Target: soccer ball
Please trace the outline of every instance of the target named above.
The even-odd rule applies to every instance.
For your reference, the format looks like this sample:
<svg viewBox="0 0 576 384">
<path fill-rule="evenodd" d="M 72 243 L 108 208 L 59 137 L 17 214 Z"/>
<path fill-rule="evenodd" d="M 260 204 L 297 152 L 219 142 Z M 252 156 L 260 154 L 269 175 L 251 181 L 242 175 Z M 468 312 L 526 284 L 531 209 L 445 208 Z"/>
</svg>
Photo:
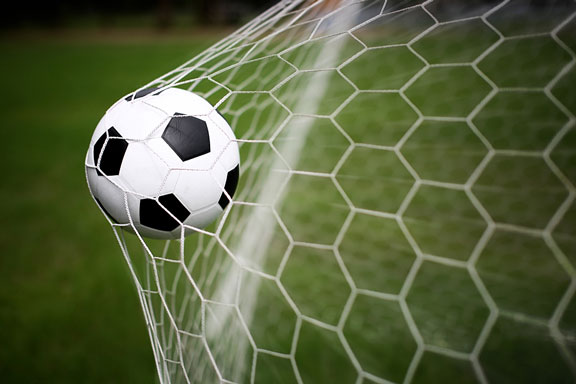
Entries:
<svg viewBox="0 0 576 384">
<path fill-rule="evenodd" d="M 239 176 L 239 154 L 237 142 L 231 127 L 212 105 L 201 97 L 190 92 L 176 88 L 161 89 L 150 88 L 139 91 L 119 100 L 108 110 L 95 129 L 86 158 L 86 171 L 89 188 L 96 202 L 111 221 L 146 237 L 167 239 L 180 237 L 183 228 L 185 235 L 207 226 L 219 216 L 229 203 L 236 189 Z"/>
</svg>

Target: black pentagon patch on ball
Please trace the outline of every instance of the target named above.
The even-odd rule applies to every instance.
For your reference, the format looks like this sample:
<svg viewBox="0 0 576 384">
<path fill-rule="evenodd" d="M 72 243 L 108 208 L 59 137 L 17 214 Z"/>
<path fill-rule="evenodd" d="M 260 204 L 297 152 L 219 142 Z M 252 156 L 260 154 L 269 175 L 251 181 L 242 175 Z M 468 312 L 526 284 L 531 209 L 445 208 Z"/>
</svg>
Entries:
<svg viewBox="0 0 576 384">
<path fill-rule="evenodd" d="M 144 89 L 138 91 L 135 93 L 130 95 L 125 98 L 126 101 L 131 101 L 145 96 L 159 89 L 160 88 L 154 87 L 150 88 Z"/>
<path fill-rule="evenodd" d="M 118 175 L 128 146 L 128 142 L 124 140 L 118 131 L 112 126 L 108 131 L 101 135 L 94 146 L 94 160 L 97 165 L 99 160 L 99 166 L 97 170 L 98 175 L 102 176 L 104 174 L 108 176 Z M 106 142 L 104 149 L 103 147 Z"/>
<path fill-rule="evenodd" d="M 235 168 L 228 172 L 226 180 L 224 189 L 228 194 L 228 197 L 224 192 L 222 193 L 218 203 L 222 209 L 226 208 L 230 201 L 229 196 L 233 197 L 237 187 L 239 178 L 239 164 Z"/>
<path fill-rule="evenodd" d="M 175 113 L 173 118 L 169 122 L 162 135 L 164 140 L 174 151 L 183 162 L 200 156 L 210 152 L 210 142 L 207 124 L 204 120 L 191 116 L 186 116 L 179 113 Z"/>
<path fill-rule="evenodd" d="M 139 214 L 140 212 L 140 222 L 141 224 L 150 228 L 162 231 L 171 231 L 177 228 L 181 224 L 174 218 L 175 216 L 182 223 L 190 214 L 190 213 L 183 204 L 179 201 L 175 195 L 171 194 L 167 194 L 159 197 L 158 201 L 151 199 L 142 199 L 140 202 Z M 167 212 L 168 210 L 174 217 Z"/>
</svg>

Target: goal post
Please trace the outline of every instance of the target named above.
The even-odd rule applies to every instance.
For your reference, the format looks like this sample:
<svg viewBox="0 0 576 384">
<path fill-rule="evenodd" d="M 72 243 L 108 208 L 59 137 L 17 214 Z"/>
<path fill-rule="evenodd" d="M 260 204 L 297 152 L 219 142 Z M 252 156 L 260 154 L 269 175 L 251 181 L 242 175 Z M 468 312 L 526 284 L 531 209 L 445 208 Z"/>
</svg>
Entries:
<svg viewBox="0 0 576 384">
<path fill-rule="evenodd" d="M 232 126 L 240 148 L 240 178 L 237 191 L 218 222 L 179 240 L 153 240 L 126 232 L 122 224 L 111 223 L 127 262 L 142 305 L 161 383 L 432 383 L 573 382 L 576 378 L 576 117 L 576 1 L 535 4 L 528 1 L 284 0 L 186 63 L 141 88 L 185 88 L 207 99 Z"/>
</svg>

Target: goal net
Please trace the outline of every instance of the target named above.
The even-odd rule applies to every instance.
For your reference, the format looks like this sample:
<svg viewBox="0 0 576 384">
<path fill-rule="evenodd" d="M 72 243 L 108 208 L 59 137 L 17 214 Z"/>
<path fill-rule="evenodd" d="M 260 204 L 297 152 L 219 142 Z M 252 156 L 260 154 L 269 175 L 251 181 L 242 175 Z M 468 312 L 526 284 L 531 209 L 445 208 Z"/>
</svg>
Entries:
<svg viewBox="0 0 576 384">
<path fill-rule="evenodd" d="M 135 283 L 147 323 L 161 383 L 562 383 L 574 382 L 576 375 L 576 117 L 576 3 L 572 1 L 405 1 L 284 0 L 188 62 L 143 87 L 179 87 L 197 93 L 211 102 L 233 127 L 241 150 L 240 180 L 236 194 L 218 222 L 183 239 L 168 241 L 151 240 L 125 232 L 122 225 L 112 224 Z"/>
</svg>

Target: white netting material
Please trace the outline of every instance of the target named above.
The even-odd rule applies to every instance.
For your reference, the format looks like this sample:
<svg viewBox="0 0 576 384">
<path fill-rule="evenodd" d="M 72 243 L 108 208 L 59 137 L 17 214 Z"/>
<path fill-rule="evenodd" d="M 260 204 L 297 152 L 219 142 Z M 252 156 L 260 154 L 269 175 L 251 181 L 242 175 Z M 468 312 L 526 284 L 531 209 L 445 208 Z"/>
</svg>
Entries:
<svg viewBox="0 0 576 384">
<path fill-rule="evenodd" d="M 574 203 L 576 195 L 572 146 L 575 126 L 574 94 L 569 85 L 576 67 L 575 41 L 576 9 L 572 1 L 533 10 L 527 2 L 369 1 L 291 1 L 280 3 L 180 67 L 145 86 L 186 88 L 206 98 L 223 114 L 235 131 L 241 148 L 240 188 L 221 219 L 210 228 L 177 241 L 155 242 L 124 233 L 121 225 L 111 223 L 130 267 L 145 314 L 161 382 L 283 382 L 311 383 L 465 382 L 573 382 L 575 375 L 573 306 L 576 283 L 574 248 Z"/>
</svg>

